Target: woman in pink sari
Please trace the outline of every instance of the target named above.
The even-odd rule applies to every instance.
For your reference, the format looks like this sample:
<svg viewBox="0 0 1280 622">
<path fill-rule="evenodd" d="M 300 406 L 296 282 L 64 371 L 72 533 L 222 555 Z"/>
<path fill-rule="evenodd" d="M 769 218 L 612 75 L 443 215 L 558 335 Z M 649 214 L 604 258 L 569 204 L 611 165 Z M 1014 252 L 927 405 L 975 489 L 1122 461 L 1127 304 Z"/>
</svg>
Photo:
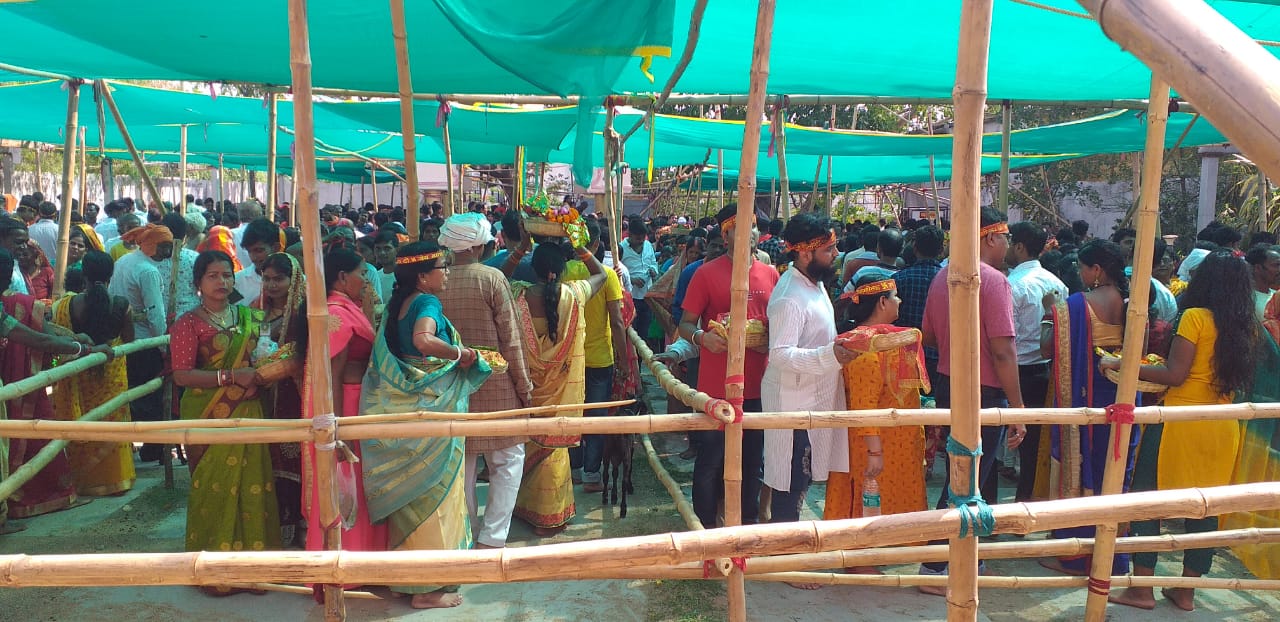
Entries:
<svg viewBox="0 0 1280 622">
<path fill-rule="evenodd" d="M 361 395 L 361 383 L 371 357 L 375 333 L 361 306 L 363 294 L 366 290 L 366 264 L 354 250 L 337 249 L 326 255 L 324 262 L 328 312 L 328 328 L 333 389 L 333 412 L 338 417 L 358 415 Z M 339 514 L 343 526 L 342 549 L 350 551 L 381 551 L 387 548 L 387 525 L 371 523 L 365 495 L 361 463 L 342 462 L 343 452 L 339 451 L 338 480 L 347 482 L 354 490 L 353 500 L 340 491 L 340 497 L 350 504 Z M 303 443 L 303 512 L 307 518 L 306 550 L 324 550 L 324 527 L 314 506 L 318 493 L 315 471 L 315 457 L 311 444 Z M 313 417 L 310 395 L 312 375 L 307 372 L 304 405 L 305 418 Z M 359 442 L 347 441 L 346 445 L 356 457 L 361 455 Z"/>
</svg>

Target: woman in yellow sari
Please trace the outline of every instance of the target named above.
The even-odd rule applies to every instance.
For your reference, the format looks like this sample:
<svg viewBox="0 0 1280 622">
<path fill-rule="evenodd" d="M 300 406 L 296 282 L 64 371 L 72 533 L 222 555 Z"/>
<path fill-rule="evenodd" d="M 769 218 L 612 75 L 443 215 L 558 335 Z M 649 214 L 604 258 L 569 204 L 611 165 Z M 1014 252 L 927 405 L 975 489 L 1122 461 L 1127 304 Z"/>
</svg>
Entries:
<svg viewBox="0 0 1280 622">
<path fill-rule="evenodd" d="M 448 269 L 444 251 L 433 242 L 417 242 L 400 247 L 397 253 L 395 285 L 387 307 L 381 334 L 374 340 L 371 362 L 361 387 L 361 414 L 374 414 L 425 411 L 467 412 L 470 395 L 492 374 L 489 365 L 472 349 L 464 346 L 457 331 L 444 315 L 438 295 L 446 288 Z M 472 540 L 463 479 L 464 438 L 460 437 L 370 439 L 362 442 L 364 466 L 363 478 L 370 516 L 376 522 L 386 521 L 389 550 L 454 550 L 471 548 Z M 390 585 L 392 591 L 411 595 L 413 608 L 445 608 L 462 604 L 457 586 Z M 363 260 L 352 251 L 341 249 L 330 253 L 352 257 L 351 270 L 363 269 Z"/>
<path fill-rule="evenodd" d="M 567 265 L 564 249 L 556 244 L 543 243 L 534 250 L 532 266 L 539 279 L 537 284 L 517 282 L 512 285 L 524 328 L 526 362 L 534 388 L 532 401 L 534 406 L 581 404 L 585 401 L 585 303 L 606 283 L 605 269 L 591 253 L 578 248 L 578 258 L 585 263 L 590 275 L 586 280 L 563 283 L 559 280 Z M 525 446 L 525 469 L 513 514 L 532 525 L 537 535 L 547 537 L 562 531 L 576 514 L 568 449 L 579 444 L 580 436 L 535 436 Z M 581 410 L 556 413 L 560 416 L 581 416 Z"/>
<path fill-rule="evenodd" d="M 264 418 L 255 369 L 249 363 L 262 329 L 263 311 L 228 302 L 235 282 L 232 258 L 221 251 L 206 251 L 197 258 L 192 275 L 202 300 L 198 308 L 180 317 L 169 330 L 174 383 L 185 388 L 181 400 L 181 419 Z M 187 551 L 250 551 L 275 550 L 281 547 L 281 532 L 272 476 L 272 465 L 268 445 L 258 444 L 187 445 L 191 484 L 188 502 L 186 544 Z M 227 595 L 240 590 L 221 587 L 206 587 L 201 590 L 210 595 Z"/>
<path fill-rule="evenodd" d="M 114 347 L 133 341 L 134 333 L 127 299 L 108 295 L 106 285 L 110 281 L 114 263 L 109 255 L 99 250 L 89 250 L 79 261 L 88 286 L 84 293 L 63 297 L 53 304 L 53 322 L 77 334 L 87 334 L 95 344 Z M 77 494 L 91 496 L 118 495 L 132 488 L 136 478 L 131 444 L 126 442 L 73 442 L 66 448 Z M 128 389 L 128 382 L 124 358 L 119 358 L 54 384 L 52 396 L 55 417 L 64 420 L 78 420 L 81 416 Z M 103 420 L 108 421 L 129 421 L 129 406 L 123 405 Z"/>
</svg>

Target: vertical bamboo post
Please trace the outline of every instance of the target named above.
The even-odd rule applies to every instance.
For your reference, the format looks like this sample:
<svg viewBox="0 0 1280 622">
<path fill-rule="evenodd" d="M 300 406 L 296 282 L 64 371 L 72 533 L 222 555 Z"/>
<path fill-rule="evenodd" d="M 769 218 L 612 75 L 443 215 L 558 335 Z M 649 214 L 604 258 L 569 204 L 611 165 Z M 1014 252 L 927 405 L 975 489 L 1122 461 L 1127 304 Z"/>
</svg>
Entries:
<svg viewBox="0 0 1280 622">
<path fill-rule="evenodd" d="M 787 222 L 791 216 L 789 177 L 787 170 L 786 153 L 786 136 L 787 108 L 779 108 L 776 121 L 778 125 L 777 153 L 779 173 L 779 190 L 782 219 Z"/>
<path fill-rule="evenodd" d="M 37 143 L 33 146 L 35 154 L 35 172 L 36 176 L 35 185 L 35 190 L 43 193 L 42 176 L 42 170 L 41 145 Z"/>
<path fill-rule="evenodd" d="M 183 124 L 179 126 L 180 130 L 180 155 L 179 159 L 180 183 L 180 190 L 176 208 L 179 214 L 184 214 L 185 210 L 187 190 L 187 183 L 188 133 L 188 125 Z M 177 273 L 177 248 L 181 248 L 181 241 L 175 240 L 175 248 L 173 265 L 175 276 Z M 176 286 L 176 279 L 171 283 Z"/>
<path fill-rule="evenodd" d="M 717 152 L 717 212 L 724 207 L 724 150 L 720 148 Z"/>
<path fill-rule="evenodd" d="M 1132 354 L 1122 359 L 1116 400 L 1118 404 L 1134 404 L 1136 396 L 1136 386 L 1147 327 L 1151 273 L 1163 161 L 1163 154 L 1168 115 L 1169 85 L 1153 75 L 1147 115 L 1146 142 L 1138 212 L 1131 292 L 1127 315 L 1123 350 Z M 1115 522 L 1097 525 L 1085 616 L 1087 622 L 1102 622 L 1105 618 L 1110 586 L 1110 578 L 1118 526 Z M 1126 449 L 1118 456 L 1114 452 L 1109 452 L 1102 485 L 1102 494 L 1120 494 L 1128 457 Z M 1133 425 L 1112 422 L 1110 433 L 1119 447 L 1128 448 Z"/>
<path fill-rule="evenodd" d="M 79 159 L 79 209 L 82 216 L 84 215 L 87 203 L 87 161 L 86 138 L 86 127 L 80 125 L 80 134 L 79 138 L 80 142 L 78 155 Z"/>
<path fill-rule="evenodd" d="M 333 417 L 330 363 L 327 330 L 327 307 L 323 274 L 316 180 L 314 128 L 307 0 L 289 0 L 290 59 L 294 105 L 295 151 L 294 172 L 299 202 L 303 203 L 299 210 L 304 251 L 303 267 L 306 274 L 306 295 L 310 345 L 307 355 L 312 385 L 311 397 L 313 417 Z M 313 446 L 316 463 L 315 475 L 319 483 L 316 503 L 321 525 L 330 525 L 324 532 L 325 549 L 333 550 L 341 549 L 341 537 L 333 478 L 336 466 L 333 444 L 336 437 L 336 422 L 326 426 L 313 425 Z M 341 585 L 326 585 L 324 589 L 324 613 L 326 621 L 338 621 L 346 619 Z"/>
<path fill-rule="evenodd" d="M 146 169 L 142 158 L 135 146 L 127 127 L 113 98 L 110 86 L 104 81 L 100 81 L 101 86 L 100 91 L 104 102 L 111 113 L 119 131 L 143 182 L 161 214 L 165 213 L 163 198 L 154 182 Z"/>
<path fill-rule="evenodd" d="M 62 188 L 61 209 L 59 213 L 59 232 L 56 247 L 55 269 L 56 269 L 53 293 L 55 299 L 60 297 L 65 290 L 65 277 L 67 269 L 68 246 L 71 223 L 71 200 L 73 188 L 73 174 L 76 161 L 76 152 L 79 127 L 78 111 L 81 80 L 72 80 L 67 82 L 68 96 L 62 174 Z"/>
<path fill-rule="evenodd" d="M 266 217 L 274 223 L 276 210 L 278 203 L 277 189 L 278 151 L 278 96 L 275 92 L 268 94 L 268 130 L 267 153 L 267 174 L 268 182 L 266 208 Z"/>
<path fill-rule="evenodd" d="M 950 314 L 951 436 L 966 447 L 977 449 L 980 445 L 979 336 L 979 231 L 981 200 L 981 146 L 987 82 L 987 66 L 993 0 L 964 0 L 961 11 L 956 81 L 953 92 L 954 118 L 952 189 L 952 241 L 948 280 Z M 978 608 L 978 536 L 972 532 L 967 538 L 951 538 L 949 552 L 948 621 L 955 622 L 976 620 Z M 972 473 L 979 468 L 978 459 L 954 453 L 950 458 L 950 495 L 952 499 L 966 498 L 979 492 L 971 489 Z M 994 452 L 998 448 L 990 447 L 983 450 Z"/>
<path fill-rule="evenodd" d="M 1008 212 L 1009 196 L 1010 159 L 1011 151 L 1011 130 L 1012 108 L 1009 100 L 1004 100 L 1002 104 L 1002 144 L 1001 163 L 998 193 L 998 209 L 1007 216 Z"/>
<path fill-rule="evenodd" d="M 444 211 L 445 217 L 451 216 L 456 212 L 454 204 L 454 189 L 455 185 L 450 133 L 449 124 L 449 114 L 446 113 L 443 120 L 442 129 L 442 140 L 444 152 L 446 168 L 446 192 L 444 206 Z M 447 102 L 441 100 L 440 105 L 447 106 Z"/>
<path fill-rule="evenodd" d="M 218 204 L 216 208 L 219 212 L 222 208 L 222 204 L 225 198 L 224 193 L 225 189 L 224 182 L 225 173 L 224 162 L 224 156 L 219 153 L 218 158 L 217 172 L 218 176 L 217 189 Z"/>
<path fill-rule="evenodd" d="M 603 133 L 604 145 L 604 168 L 605 200 L 608 220 L 609 242 L 609 250 L 615 266 L 621 263 L 620 250 L 619 246 L 621 205 L 619 200 L 615 178 L 615 167 L 619 159 L 618 149 L 620 144 L 615 140 L 614 123 L 617 109 L 610 102 L 606 101 L 606 115 Z M 523 175 L 523 166 L 519 174 Z"/>
<path fill-rule="evenodd" d="M 732 271 L 730 319 L 726 376 L 726 398 L 740 410 L 744 391 L 745 335 L 749 271 L 755 259 L 751 251 L 751 237 L 755 214 L 754 200 L 738 201 L 735 219 Z M 743 144 L 738 174 L 738 196 L 754 198 L 755 192 L 762 117 L 765 111 L 775 5 L 775 0 L 759 0 L 757 12 Z M 726 526 L 741 525 L 742 481 L 742 452 L 743 430 L 740 423 L 727 425 L 725 429 L 724 499 Z M 735 566 L 728 577 L 729 620 L 737 622 L 746 621 L 745 580 L 741 569 Z"/>
<path fill-rule="evenodd" d="M 375 207 L 376 212 L 379 205 L 377 190 L 377 173 L 371 167 L 370 173 L 372 192 L 371 197 Z M 296 180 L 295 182 L 295 188 L 296 186 Z"/>
<path fill-rule="evenodd" d="M 833 175 L 832 171 L 833 157 L 828 155 L 826 159 L 827 165 L 826 186 L 827 184 L 826 197 L 827 201 L 826 206 L 826 212 L 829 217 L 834 212 L 833 195 Z M 832 104 L 831 111 L 829 129 L 834 132 L 836 128 L 836 106 Z"/>
<path fill-rule="evenodd" d="M 404 0 L 390 0 L 391 17 L 400 105 L 403 143 L 403 163 L 405 174 L 406 185 L 412 188 L 414 196 L 418 197 L 419 189 L 416 154 L 416 137 L 414 121 L 414 106 L 412 78 L 409 57 L 404 5 Z M 411 239 L 419 238 L 420 214 L 420 201 L 416 199 L 409 204 L 404 205 L 408 231 Z"/>
</svg>

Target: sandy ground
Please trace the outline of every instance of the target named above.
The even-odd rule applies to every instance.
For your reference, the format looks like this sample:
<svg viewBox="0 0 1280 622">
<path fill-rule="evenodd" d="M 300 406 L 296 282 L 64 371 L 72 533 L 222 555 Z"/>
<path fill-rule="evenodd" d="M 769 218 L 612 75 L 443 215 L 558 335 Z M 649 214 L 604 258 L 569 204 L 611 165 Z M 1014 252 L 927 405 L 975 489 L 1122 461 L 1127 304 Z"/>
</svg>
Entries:
<svg viewBox="0 0 1280 622">
<path fill-rule="evenodd" d="M 349 619 L 355 621 L 408 620 L 458 621 L 485 620 L 722 620 L 725 603 L 723 583 L 696 581 L 581 581 L 571 582 L 464 586 L 464 605 L 452 610 L 414 611 L 404 599 L 347 601 Z M 188 587 L 124 587 L 120 588 L 44 588 L 0 590 L 0 620 L 41 621 L 121 621 L 214 620 L 232 622 L 284 622 L 322 620 L 321 609 L 307 597 L 288 594 L 240 595 L 219 599 L 207 597 Z M 162 470 L 156 466 L 141 466 L 138 487 L 123 497 L 97 499 L 85 506 L 16 523 L 26 527 L 25 531 L 0 537 L 0 554 L 36 554 L 182 550 L 188 477 L 184 467 L 178 468 L 176 489 L 164 489 Z M 782 584 L 748 582 L 748 612 L 751 620 L 786 621 L 861 620 L 894 621 L 945 619 L 944 599 L 920 594 L 915 589 L 840 587 L 803 592 Z M 577 495 L 578 516 L 569 529 L 551 542 L 658 533 L 683 529 L 674 508 L 647 466 L 641 448 L 637 447 L 634 494 L 628 518 L 617 519 L 617 507 L 602 507 L 598 495 Z M 1280 619 L 1280 601 L 1270 592 L 1200 591 L 1195 613 L 1183 613 L 1162 600 L 1152 613 L 1112 606 L 1109 619 L 1120 621 L 1265 621 Z M 1032 590 L 990 589 L 982 591 L 979 619 L 999 622 L 1077 620 L 1084 614 L 1085 590 Z M 662 435 L 653 439 L 674 477 L 687 484 L 693 463 L 677 458 L 685 443 L 679 435 Z M 990 563 L 991 570 L 1000 575 L 1049 576 L 1034 560 L 998 560 Z M 1238 561 L 1228 555 L 1218 555 L 1212 576 L 1249 577 Z M 539 543 L 525 524 L 515 521 L 509 546 L 522 546 Z M 806 518 L 821 517 L 824 488 L 815 485 L 806 504 Z M 1177 574 L 1176 557 L 1163 554 L 1159 574 Z M 887 572 L 915 573 L 915 566 L 885 568 Z M 930 479 L 930 498 L 935 498 L 940 476 Z M 1005 480 L 1001 492 L 1010 494 L 1013 486 Z"/>
</svg>

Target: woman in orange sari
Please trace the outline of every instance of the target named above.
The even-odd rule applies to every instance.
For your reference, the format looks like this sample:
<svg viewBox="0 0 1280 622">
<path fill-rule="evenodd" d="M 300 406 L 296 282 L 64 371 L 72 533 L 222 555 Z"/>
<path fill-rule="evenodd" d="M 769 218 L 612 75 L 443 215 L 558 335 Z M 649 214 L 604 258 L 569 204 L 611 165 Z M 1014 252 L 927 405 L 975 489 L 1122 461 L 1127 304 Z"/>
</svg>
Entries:
<svg viewBox="0 0 1280 622">
<path fill-rule="evenodd" d="M 72 332 L 87 334 L 96 344 L 114 347 L 131 342 L 134 336 L 134 326 L 130 318 L 130 308 L 126 298 L 108 296 L 106 285 L 111 278 L 114 263 L 108 254 L 99 250 L 89 250 L 79 261 L 89 287 L 84 293 L 64 297 L 53 303 L 53 323 Z M 87 442 L 75 441 L 68 446 L 67 453 L 78 494 L 95 496 L 118 495 L 132 488 L 136 479 L 132 444 L 127 442 Z M 85 414 L 129 388 L 124 358 L 119 358 L 76 375 L 55 384 L 52 393 L 54 415 L 63 420 L 78 420 Z M 121 422 L 130 420 L 128 405 L 123 405 L 103 420 Z"/>
<path fill-rule="evenodd" d="M 841 297 L 851 299 L 847 314 L 856 328 L 839 336 L 836 341 L 862 354 L 842 367 L 848 409 L 920 408 L 920 390 L 929 391 L 928 376 L 924 369 L 919 330 L 891 326 L 897 318 L 900 303 L 893 280 L 872 275 L 863 277 L 852 292 Z M 864 483 L 873 477 L 879 485 L 880 513 L 884 515 L 928 510 L 924 473 L 924 431 L 922 426 L 901 426 L 885 428 L 849 428 L 849 472 L 829 474 L 823 520 L 863 517 Z M 914 330 L 914 339 L 911 344 L 878 351 L 872 344 L 879 336 Z M 861 574 L 881 574 L 875 567 L 853 567 L 846 571 Z"/>
<path fill-rule="evenodd" d="M 537 284 L 518 282 L 513 284 L 517 307 L 524 327 L 525 351 L 530 378 L 534 386 L 532 405 L 581 404 L 585 401 L 585 303 L 605 284 L 604 266 L 590 253 L 579 248 L 578 258 L 586 264 L 590 276 L 584 281 L 560 282 L 567 264 L 563 249 L 556 244 L 544 243 L 534 250 L 532 266 L 539 279 Z M 562 531 L 576 513 L 573 495 L 568 449 L 579 444 L 580 436 L 535 436 L 525 446 L 525 469 L 513 514 L 532 525 L 537 535 L 547 537 Z M 559 412 L 558 416 L 581 416 L 581 411 Z"/>
</svg>

